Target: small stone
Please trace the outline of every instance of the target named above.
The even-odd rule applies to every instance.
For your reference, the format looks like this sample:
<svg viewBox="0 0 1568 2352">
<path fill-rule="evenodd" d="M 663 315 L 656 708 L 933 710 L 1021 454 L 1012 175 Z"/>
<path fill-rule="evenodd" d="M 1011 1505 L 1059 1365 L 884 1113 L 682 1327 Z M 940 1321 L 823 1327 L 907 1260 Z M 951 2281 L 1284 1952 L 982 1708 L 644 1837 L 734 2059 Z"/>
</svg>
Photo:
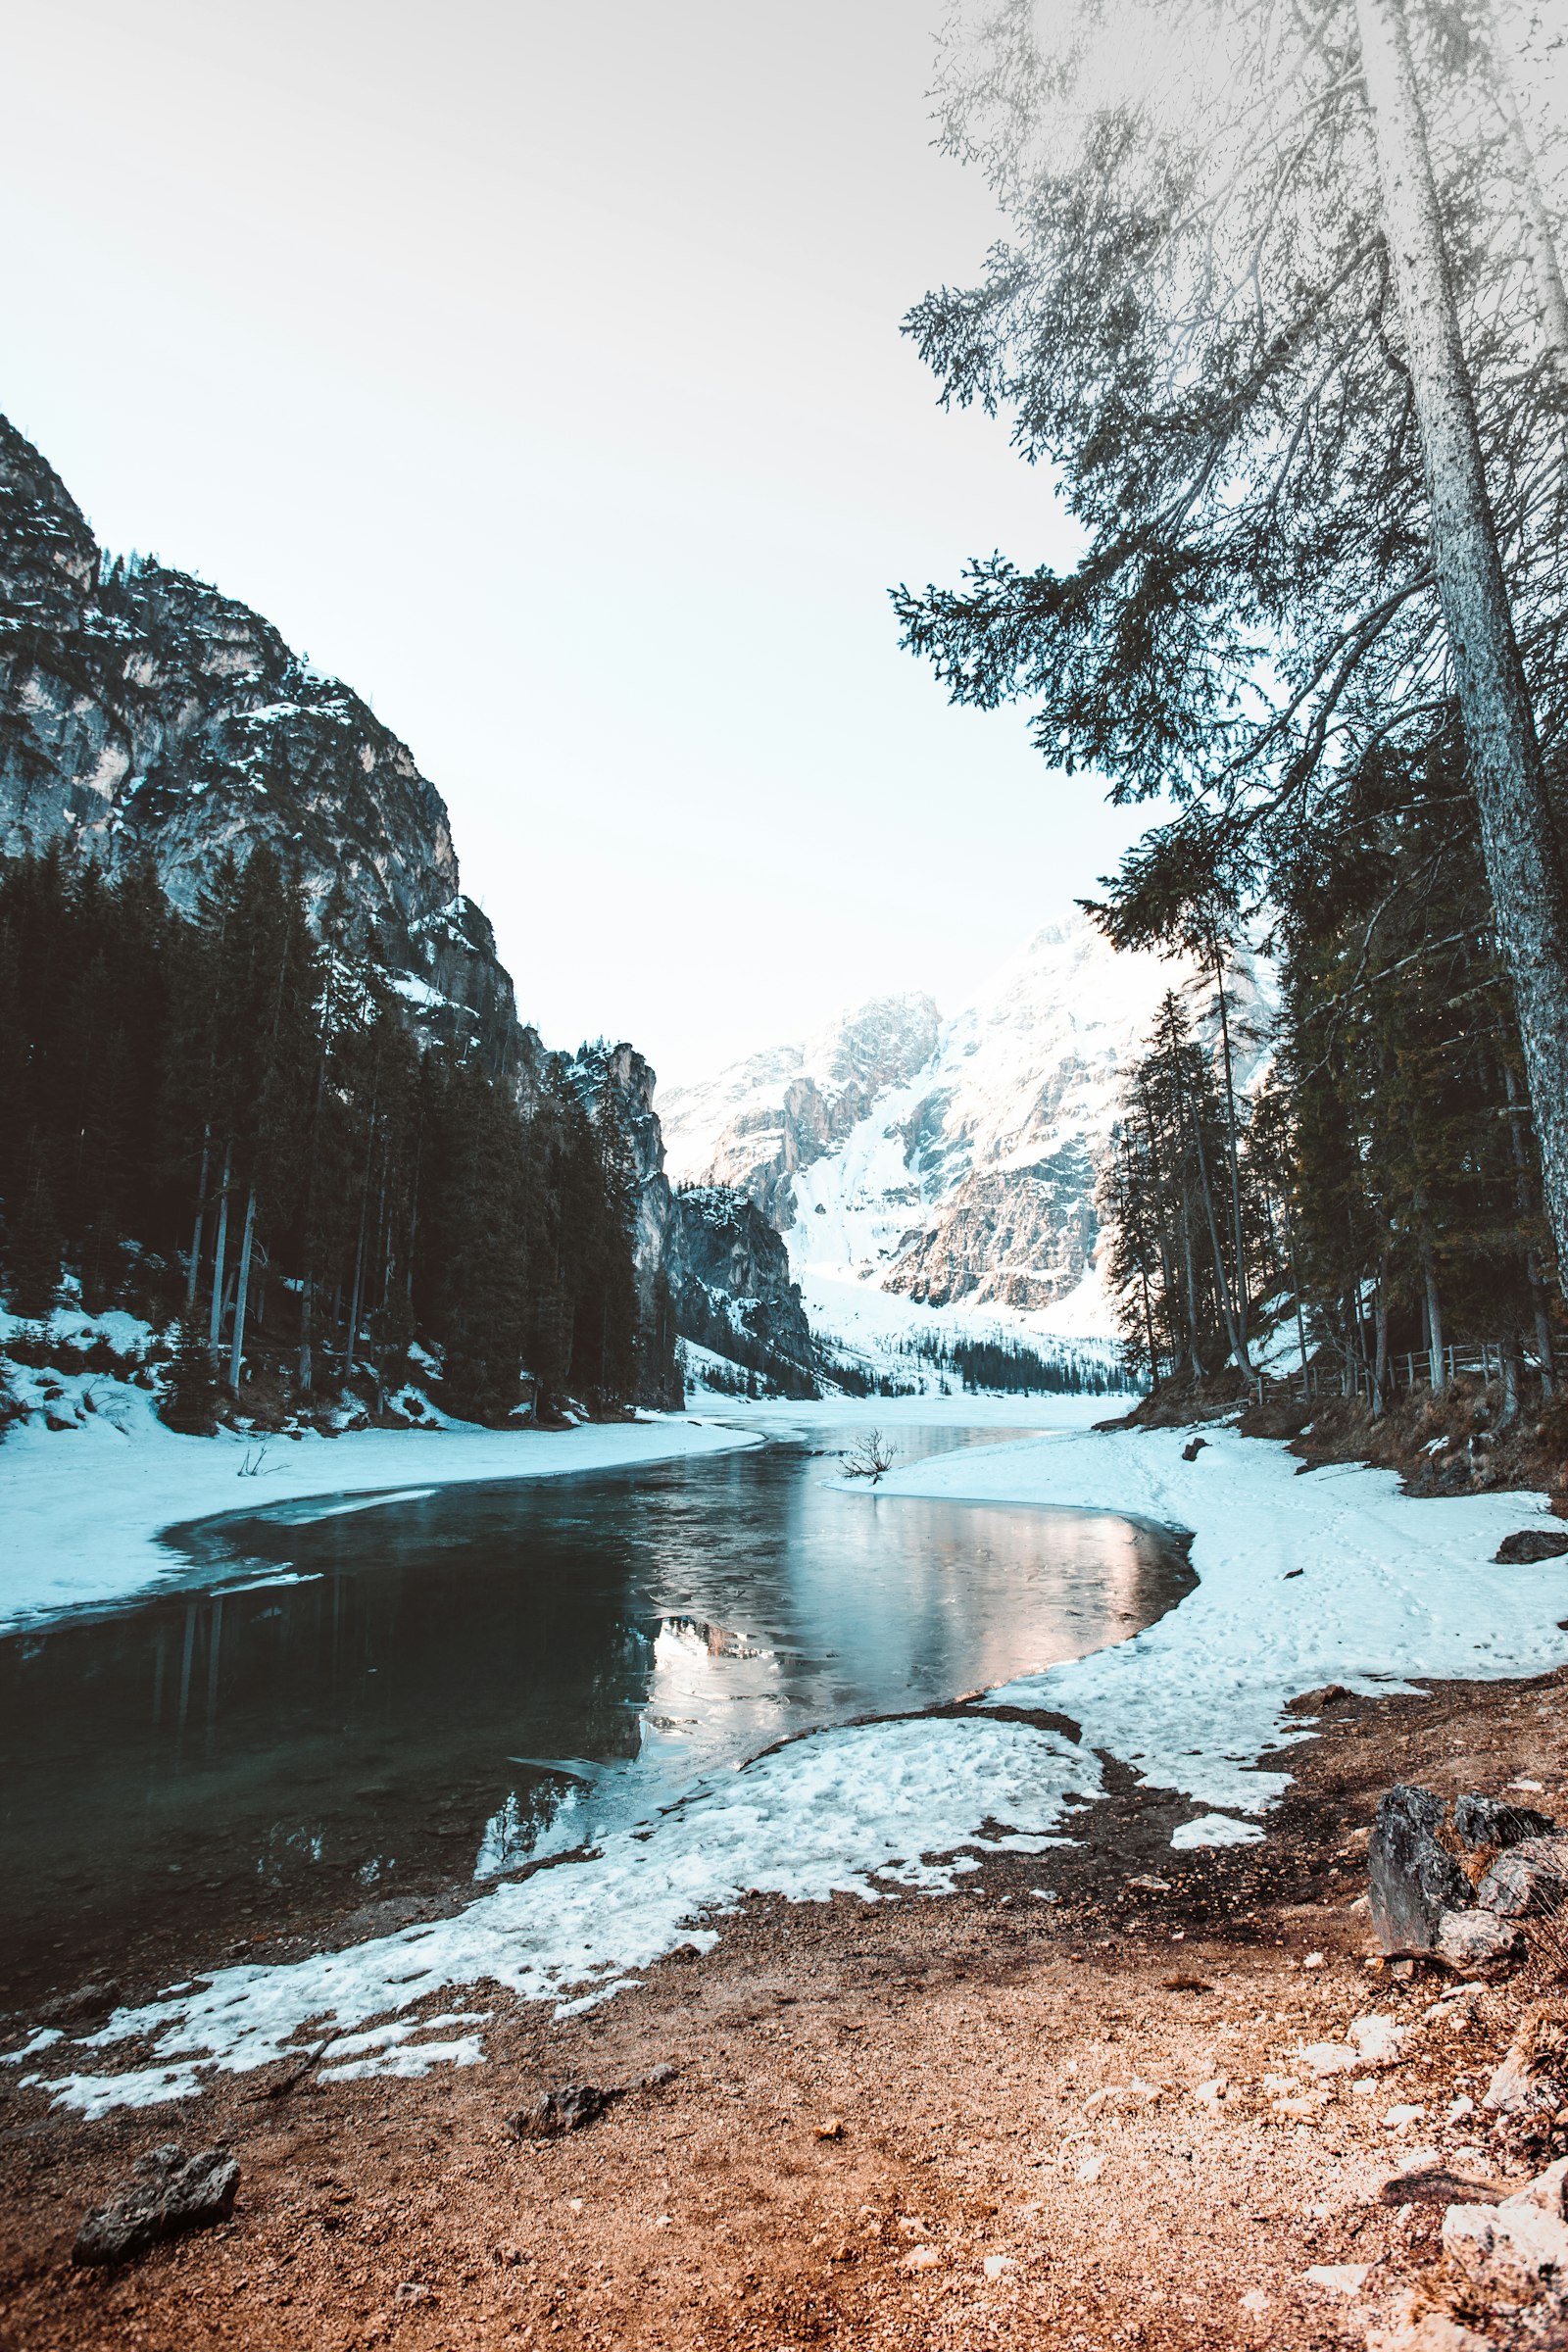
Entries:
<svg viewBox="0 0 1568 2352">
<path fill-rule="evenodd" d="M 406 2305 L 416 2305 L 434 2302 L 435 2298 L 433 2290 L 426 2284 L 415 2281 L 404 2281 L 396 2288 L 396 2301 Z"/>
<path fill-rule="evenodd" d="M 1303 2275 L 1308 2282 L 1350 2298 L 1358 2295 L 1363 2287 L 1371 2266 L 1364 2264 L 1311 2265 Z"/>
<path fill-rule="evenodd" d="M 1378 2013 L 1367 2013 L 1351 2021 L 1347 2035 L 1354 2044 L 1364 2065 L 1373 2067 L 1394 2065 L 1397 2061 L 1406 2031 L 1396 2020 Z"/>
<path fill-rule="evenodd" d="M 85 2215 L 73 2250 L 73 2262 L 84 2265 L 109 2264 L 129 2258 L 161 2239 L 226 2221 L 231 2214 L 240 2177 L 239 2162 L 225 2149 L 214 2147 L 187 2159 L 178 2143 L 167 2143 L 139 2157 L 132 2169 L 132 2176 L 115 2198 Z"/>
<path fill-rule="evenodd" d="M 1019 2267 L 1015 2258 L 1005 2253 L 993 2253 L 984 2258 L 982 2268 L 987 2280 L 995 2281 L 1016 2274 Z"/>
<path fill-rule="evenodd" d="M 1223 2075 L 1219 2075 L 1198 2085 L 1193 2094 L 1197 2102 L 1217 2115 L 1220 2111 L 1229 2089 L 1228 2078 Z"/>
<path fill-rule="evenodd" d="M 520 2137 L 550 2137 L 582 2129 L 596 2121 L 620 2094 L 618 2090 L 602 2088 L 589 2083 L 567 2083 L 548 2093 L 531 2108 L 518 2111 L 508 2119 L 510 2128 Z"/>
<path fill-rule="evenodd" d="M 1088 2185 L 1098 2180 L 1103 2171 L 1106 2159 L 1102 2154 L 1095 2154 L 1084 2159 L 1077 2167 L 1075 2177 L 1079 2185 Z"/>
<path fill-rule="evenodd" d="M 1298 1694 L 1286 1702 L 1285 1711 L 1293 1715 L 1311 1716 L 1319 1714 L 1348 1698 L 1350 1694 L 1345 1687 L 1336 1682 Z"/>
<path fill-rule="evenodd" d="M 1466 2094 L 1461 2094 L 1453 2100 L 1446 2113 L 1445 2122 L 1451 2126 L 1476 2113 L 1476 2102 Z"/>
<path fill-rule="evenodd" d="M 845 2136 L 845 2125 L 840 2117 L 834 2116 L 817 2125 L 815 2129 L 815 2137 L 820 2140 L 831 2141 L 842 2140 Z"/>
<path fill-rule="evenodd" d="M 938 2267 L 941 2258 L 937 2250 L 927 2243 L 911 2248 L 902 2259 L 902 2268 L 912 2273 L 917 2273 Z"/>
<path fill-rule="evenodd" d="M 1388 2109 L 1382 2120 L 1386 2130 L 1402 2130 L 1424 2119 L 1426 2110 L 1421 2105 L 1397 2104 Z"/>
<path fill-rule="evenodd" d="M 1318 2079 L 1354 2071 L 1362 2062 L 1358 2049 L 1347 2043 L 1324 2042 L 1307 2045 L 1298 2052 L 1299 2059 Z"/>
<path fill-rule="evenodd" d="M 1311 1970 L 1322 1967 L 1325 1963 L 1325 1955 L 1319 1950 L 1306 1955 L 1301 1964 L 1303 1969 Z"/>
</svg>

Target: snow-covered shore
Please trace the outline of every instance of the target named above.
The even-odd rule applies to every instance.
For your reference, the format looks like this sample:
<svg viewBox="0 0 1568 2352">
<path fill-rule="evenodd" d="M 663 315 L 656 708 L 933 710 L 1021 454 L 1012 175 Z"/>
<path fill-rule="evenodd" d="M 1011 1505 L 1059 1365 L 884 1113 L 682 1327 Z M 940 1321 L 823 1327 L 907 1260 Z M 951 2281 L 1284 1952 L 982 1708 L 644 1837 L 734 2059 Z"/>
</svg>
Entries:
<svg viewBox="0 0 1568 2352">
<path fill-rule="evenodd" d="M 879 1489 L 883 1508 L 906 1494 L 982 1502 L 1084 1505 L 1139 1515 L 1191 1531 L 1199 1587 L 1174 1610 L 1130 1641 L 1008 1686 L 991 1696 L 1060 1710 L 1081 1724 L 1085 1742 L 1137 1766 L 1148 1782 L 1210 1804 L 1259 1813 L 1285 1785 L 1285 1775 L 1253 1768 L 1260 1750 L 1304 1733 L 1285 1702 L 1332 1681 L 1369 1692 L 1424 1678 L 1484 1678 L 1540 1673 L 1568 1661 L 1568 1560 L 1499 1567 L 1491 1558 L 1503 1535 L 1544 1517 L 1544 1496 L 1508 1493 L 1434 1500 L 1402 1496 L 1394 1472 L 1336 1464 L 1305 1473 L 1285 1446 L 1210 1426 L 1195 1461 L 1184 1460 L 1187 1431 L 1070 1432 L 925 1460 L 890 1475 Z"/>
<path fill-rule="evenodd" d="M 1215 1428 L 1194 1462 L 1183 1460 L 1185 1432 L 1093 1432 L 1092 1403 L 923 1398 L 874 1409 L 885 1427 L 933 1422 L 1058 1425 L 1048 1434 L 938 1455 L 895 1471 L 878 1492 L 856 1489 L 858 1508 L 898 1511 L 909 1494 L 999 1504 L 1073 1504 L 1131 1513 L 1191 1529 L 1199 1585 L 1171 1613 L 1132 1640 L 990 1694 L 1065 1713 L 1082 1725 L 1082 1743 L 973 1707 L 966 1718 L 864 1724 L 816 1734 L 709 1782 L 654 1820 L 480 1896 L 450 1918 L 289 1964 L 232 1966 L 115 2018 L 88 2042 L 27 2049 L 56 2098 L 88 2111 L 190 2095 L 211 2067 L 252 2069 L 329 2032 L 340 2037 L 323 2071 L 413 2073 L 482 2058 L 484 2012 L 455 2004 L 444 1989 L 497 1984 L 569 2008 L 604 1998 L 679 1942 L 711 1940 L 714 1921 L 754 1887 L 798 1899 L 944 1891 L 995 1841 L 1041 1854 L 1072 1831 L 1071 1806 L 1102 1788 L 1096 1748 L 1138 1767 L 1148 1783 L 1186 1794 L 1197 1817 L 1176 1830 L 1176 1846 L 1250 1837 L 1285 1779 L 1255 1766 L 1261 1752 L 1304 1732 L 1286 1700 L 1329 1680 L 1368 1690 L 1407 1686 L 1410 1677 L 1528 1675 L 1568 1661 L 1568 1568 L 1492 1566 L 1499 1538 L 1542 1514 L 1542 1498 L 1516 1494 L 1413 1502 L 1389 1473 L 1340 1466 L 1301 1476 L 1287 1448 Z M 834 1405 L 742 1408 L 747 1424 L 782 1430 L 859 1416 Z M 653 1459 L 668 1423 L 578 1438 L 643 1440 Z M 126 2076 L 103 2071 L 129 2038 L 141 2041 L 141 2062 Z M 394 1475 L 431 1481 L 417 1465 L 452 1439 L 404 1454 Z M 734 1431 L 689 1429 L 691 1449 L 734 1442 Z M 356 1463 L 344 1440 L 331 1447 L 333 1488 Z M 410 2012 L 440 1991 L 444 2007 L 422 2021 Z M 183 1488 L 179 1516 L 200 1507 Z"/>
<path fill-rule="evenodd" d="M 179 1561 L 159 1537 L 169 1527 L 213 1514 L 261 1508 L 313 1495 L 421 1492 L 454 1483 L 562 1475 L 712 1452 L 758 1441 L 739 1430 L 672 1414 L 559 1432 L 507 1432 L 459 1427 L 252 1441 L 180 1437 L 159 1423 L 146 1392 L 120 1382 L 94 1381 L 98 1409 L 74 1429 L 50 1432 L 31 1425 L 15 1430 L 0 1449 L 0 1629 L 79 1606 L 132 1597 L 172 1576 Z"/>
</svg>

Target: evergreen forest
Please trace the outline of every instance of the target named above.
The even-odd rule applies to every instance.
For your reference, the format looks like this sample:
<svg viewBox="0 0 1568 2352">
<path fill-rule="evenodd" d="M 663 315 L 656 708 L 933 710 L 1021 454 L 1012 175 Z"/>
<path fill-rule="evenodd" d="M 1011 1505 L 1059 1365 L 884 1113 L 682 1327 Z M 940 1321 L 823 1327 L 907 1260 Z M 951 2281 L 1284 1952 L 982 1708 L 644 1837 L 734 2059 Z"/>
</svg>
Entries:
<svg viewBox="0 0 1568 2352">
<path fill-rule="evenodd" d="M 971 284 L 931 290 L 905 320 L 946 402 L 1004 416 L 1021 458 L 1050 469 L 1077 529 L 1077 552 L 1063 564 L 981 556 L 956 584 L 894 591 L 905 639 L 961 704 L 1024 706 L 1038 750 L 1153 820 L 1088 908 L 1113 942 L 1169 956 L 1172 989 L 1126 1083 L 1102 1191 L 1127 1348 L 1156 1382 L 1260 1384 L 1285 1369 L 1305 1404 L 1325 1387 L 1383 1418 L 1401 1392 L 1480 1382 L 1503 1423 L 1553 1389 L 1568 1221 L 1568 297 L 1549 197 L 1561 134 L 1521 90 L 1516 22 L 1487 0 L 1419 8 L 1366 0 L 1291 12 L 1182 1 L 1049 10 L 1002 0 L 955 12 L 936 89 L 942 145 L 985 178 L 1008 224 Z"/>
<path fill-rule="evenodd" d="M 174 910 L 149 871 L 112 877 L 54 849 L 0 869 L 0 1237 L 13 1313 L 40 1319 L 68 1293 L 91 1313 L 122 1305 L 176 1331 L 161 1409 L 172 1425 L 200 1433 L 236 1402 L 261 1422 L 351 1405 L 418 1419 L 425 1397 L 455 1416 L 498 1425 L 520 1413 L 548 1421 L 569 1402 L 596 1414 L 613 1410 L 671 1377 L 673 1331 L 641 1329 L 633 1255 L 634 1161 L 602 1057 L 547 1055 L 523 1083 L 503 1083 L 473 1054 L 416 1040 L 379 968 L 344 948 L 346 908 L 329 902 L 313 927 L 301 890 L 265 846 L 218 865 L 192 918 Z"/>
</svg>

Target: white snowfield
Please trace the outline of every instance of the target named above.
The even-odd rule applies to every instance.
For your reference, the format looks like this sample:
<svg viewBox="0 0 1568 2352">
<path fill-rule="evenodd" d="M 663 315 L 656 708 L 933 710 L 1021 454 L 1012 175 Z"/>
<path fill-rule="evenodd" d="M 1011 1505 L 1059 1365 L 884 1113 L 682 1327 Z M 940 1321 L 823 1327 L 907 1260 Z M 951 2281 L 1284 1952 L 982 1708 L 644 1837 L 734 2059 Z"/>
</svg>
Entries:
<svg viewBox="0 0 1568 2352">
<path fill-rule="evenodd" d="M 247 2069 L 331 2041 L 321 2071 L 411 2073 L 483 2057 L 482 2014 L 445 2002 L 437 2016 L 410 2014 L 445 1988 L 499 1984 L 565 2010 L 603 1999 L 680 1942 L 710 1943 L 714 1921 L 756 1887 L 798 1900 L 947 1892 L 989 1845 L 1040 1852 L 1071 1834 L 1071 1805 L 1101 1788 L 1097 1748 L 1136 1766 L 1146 1782 L 1192 1800 L 1175 1846 L 1245 1840 L 1287 1778 L 1256 1766 L 1260 1751 L 1307 1732 L 1282 1709 L 1291 1696 L 1331 1680 L 1364 1690 L 1408 1688 L 1410 1678 L 1529 1674 L 1568 1660 L 1568 1572 L 1561 1563 L 1499 1569 L 1490 1561 L 1501 1536 L 1541 1515 L 1542 1498 L 1516 1494 L 1438 1501 L 1405 1500 L 1390 1473 L 1337 1467 L 1299 1476 L 1286 1448 L 1213 1429 L 1194 1463 L 1181 1460 L 1186 1432 L 1092 1433 L 1089 1400 L 991 1405 L 958 1398 L 861 1408 L 896 1434 L 902 1421 L 1057 1423 L 1052 1434 L 926 1459 L 857 1494 L 857 1508 L 898 1511 L 904 1495 L 1093 1506 L 1149 1516 L 1193 1530 L 1198 1587 L 1166 1617 L 1129 1642 L 991 1694 L 1064 1713 L 1082 1726 L 1082 1741 L 972 1709 L 967 1719 L 890 1721 L 821 1733 L 708 1781 L 672 1811 L 484 1894 L 451 1918 L 286 1966 L 232 1966 L 115 2018 L 86 2042 L 32 2041 L 11 2052 L 59 2100 L 90 2113 L 191 2095 L 211 2069 Z M 845 1405 L 741 1407 L 748 1427 L 786 1429 L 847 1418 Z M 403 1456 L 402 1474 L 430 1483 L 444 1438 Z M 349 1443 L 330 1448 L 334 1486 Z M 201 1507 L 181 1487 L 179 1515 Z"/>
<path fill-rule="evenodd" d="M 179 1556 L 159 1541 L 161 1531 L 207 1515 L 260 1509 L 314 1494 L 385 1494 L 386 1501 L 450 1484 L 617 1468 L 756 1443 L 742 1432 L 695 1424 L 679 1414 L 560 1432 L 507 1432 L 452 1424 L 437 1430 L 361 1431 L 330 1439 L 204 1439 L 178 1436 L 159 1422 L 147 1391 L 117 1381 L 72 1374 L 67 1385 L 74 1395 L 90 1388 L 97 1407 L 75 1427 L 54 1432 L 19 1425 L 0 1447 L 0 1630 L 77 1606 L 107 1602 L 143 1592 L 181 1568 Z"/>
</svg>

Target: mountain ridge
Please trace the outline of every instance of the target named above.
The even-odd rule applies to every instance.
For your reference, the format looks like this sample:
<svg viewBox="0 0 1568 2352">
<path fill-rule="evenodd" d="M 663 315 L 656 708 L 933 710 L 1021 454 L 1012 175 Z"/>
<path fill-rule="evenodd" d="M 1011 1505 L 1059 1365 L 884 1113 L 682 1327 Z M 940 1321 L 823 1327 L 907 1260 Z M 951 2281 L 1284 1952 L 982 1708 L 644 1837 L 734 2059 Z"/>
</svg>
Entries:
<svg viewBox="0 0 1568 2352">
<path fill-rule="evenodd" d="M 703 1084 L 670 1089 L 663 1102 L 667 1163 L 676 1182 L 723 1181 L 748 1192 L 784 1235 L 813 1321 L 840 1311 L 847 1286 L 903 1296 L 917 1306 L 1022 1318 L 1037 1328 L 1108 1338 L 1112 1320 L 1096 1279 L 1098 1161 L 1114 1124 L 1122 1073 L 1140 1049 L 1163 994 L 1201 979 L 1188 963 L 1113 950 L 1086 916 L 1076 911 L 1041 927 L 960 1012 L 943 1021 L 928 996 L 877 1000 L 819 1032 L 806 1046 L 771 1049 L 733 1064 Z M 884 1037 L 882 1087 L 829 1084 L 823 1074 L 855 1064 L 853 1041 L 869 1010 Z M 808 1084 L 822 1106 L 820 1148 L 802 1152 L 789 1093 Z M 1262 1011 L 1257 972 L 1246 961 L 1237 976 L 1233 1022 L 1244 1037 Z"/>
</svg>

